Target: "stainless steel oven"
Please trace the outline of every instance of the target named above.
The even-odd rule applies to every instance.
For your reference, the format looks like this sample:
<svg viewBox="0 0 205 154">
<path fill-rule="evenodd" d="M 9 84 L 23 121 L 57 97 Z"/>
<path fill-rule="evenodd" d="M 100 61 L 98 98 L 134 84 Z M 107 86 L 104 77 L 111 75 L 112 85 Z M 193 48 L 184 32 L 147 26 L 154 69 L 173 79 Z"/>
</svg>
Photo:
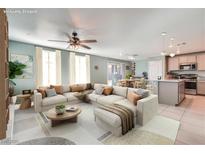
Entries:
<svg viewBox="0 0 205 154">
<path fill-rule="evenodd" d="M 182 78 L 185 82 L 185 94 L 189 94 L 196 95 L 197 93 L 197 79 L 198 75 L 196 74 L 181 74 L 180 77 L 181 80 Z"/>
<path fill-rule="evenodd" d="M 185 81 L 185 93 L 187 94 L 191 94 L 196 95 L 197 93 L 197 81 L 193 80 L 188 80 L 190 79 L 186 80 Z"/>
</svg>

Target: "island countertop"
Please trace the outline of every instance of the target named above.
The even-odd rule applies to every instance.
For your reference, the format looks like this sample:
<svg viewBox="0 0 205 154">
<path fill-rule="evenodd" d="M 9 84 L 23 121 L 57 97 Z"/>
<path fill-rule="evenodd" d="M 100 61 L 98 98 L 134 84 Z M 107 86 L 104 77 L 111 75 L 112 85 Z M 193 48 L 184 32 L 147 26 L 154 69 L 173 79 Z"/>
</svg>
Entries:
<svg viewBox="0 0 205 154">
<path fill-rule="evenodd" d="M 173 82 L 177 83 L 180 82 L 184 82 L 184 80 L 178 79 L 179 80 L 175 79 L 165 79 L 163 80 L 158 80 L 158 82 Z"/>
</svg>

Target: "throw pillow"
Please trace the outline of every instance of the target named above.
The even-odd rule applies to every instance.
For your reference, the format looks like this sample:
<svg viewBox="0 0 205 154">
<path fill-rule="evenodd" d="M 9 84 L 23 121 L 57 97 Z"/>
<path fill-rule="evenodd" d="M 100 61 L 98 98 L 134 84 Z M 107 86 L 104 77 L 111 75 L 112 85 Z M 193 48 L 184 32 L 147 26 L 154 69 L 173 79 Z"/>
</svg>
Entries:
<svg viewBox="0 0 205 154">
<path fill-rule="evenodd" d="M 48 97 L 56 96 L 57 95 L 55 89 L 53 88 L 49 89 L 46 89 L 47 98 Z"/>
<path fill-rule="evenodd" d="M 86 89 L 85 88 L 83 85 L 74 84 L 76 85 L 71 85 L 70 87 L 72 92 L 80 92 Z"/>
<path fill-rule="evenodd" d="M 37 88 L 37 92 L 41 93 L 43 99 L 44 98 L 46 97 L 46 89 L 39 88 L 38 90 Z"/>
<path fill-rule="evenodd" d="M 92 89 L 92 87 L 91 83 L 87 83 L 86 86 L 86 90 L 88 90 Z"/>
<path fill-rule="evenodd" d="M 104 94 L 103 93 L 104 87 L 98 87 L 97 89 L 96 87 L 95 94 L 100 95 Z"/>
<path fill-rule="evenodd" d="M 127 98 L 129 101 L 130 102 L 134 104 L 135 105 L 137 105 L 138 100 L 142 99 L 141 98 L 141 96 L 133 92 L 128 92 Z"/>
<path fill-rule="evenodd" d="M 62 86 L 63 92 L 64 93 L 70 92 L 70 86 L 68 85 L 64 85 Z"/>
<path fill-rule="evenodd" d="M 103 93 L 105 95 L 111 95 L 113 90 L 113 88 L 108 86 L 106 86 L 105 88 L 104 86 Z"/>
<path fill-rule="evenodd" d="M 149 96 L 149 90 L 145 90 L 140 88 L 141 89 L 135 90 L 135 93 L 139 95 L 143 98 L 145 98 Z"/>
<path fill-rule="evenodd" d="M 57 94 L 63 94 L 63 89 L 61 85 L 50 85 L 50 88 L 54 88 Z"/>
</svg>

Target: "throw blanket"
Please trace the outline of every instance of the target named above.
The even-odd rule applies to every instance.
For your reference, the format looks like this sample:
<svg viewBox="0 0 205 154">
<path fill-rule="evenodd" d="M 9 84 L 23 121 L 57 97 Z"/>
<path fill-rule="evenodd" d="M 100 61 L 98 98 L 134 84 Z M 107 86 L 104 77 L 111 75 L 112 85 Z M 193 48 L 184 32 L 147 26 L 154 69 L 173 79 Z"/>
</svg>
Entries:
<svg viewBox="0 0 205 154">
<path fill-rule="evenodd" d="M 135 127 L 134 122 L 134 115 L 133 111 L 132 111 L 124 106 L 117 104 L 110 104 L 112 105 L 108 105 L 100 106 L 100 108 L 113 113 L 117 115 L 121 118 L 122 130 L 122 135 L 126 134 L 128 131 Z"/>
</svg>

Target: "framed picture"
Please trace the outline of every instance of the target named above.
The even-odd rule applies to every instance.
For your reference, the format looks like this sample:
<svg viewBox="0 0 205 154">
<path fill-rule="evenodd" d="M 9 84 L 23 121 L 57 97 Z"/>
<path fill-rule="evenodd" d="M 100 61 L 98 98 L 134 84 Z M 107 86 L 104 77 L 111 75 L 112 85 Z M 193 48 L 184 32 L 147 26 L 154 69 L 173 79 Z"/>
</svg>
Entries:
<svg viewBox="0 0 205 154">
<path fill-rule="evenodd" d="M 23 74 L 16 77 L 16 79 L 29 79 L 33 78 L 33 56 L 30 55 L 26 55 L 16 54 L 11 53 L 10 56 L 10 61 L 14 62 L 16 61 L 18 62 L 26 65 L 26 68 L 23 69 Z"/>
</svg>

